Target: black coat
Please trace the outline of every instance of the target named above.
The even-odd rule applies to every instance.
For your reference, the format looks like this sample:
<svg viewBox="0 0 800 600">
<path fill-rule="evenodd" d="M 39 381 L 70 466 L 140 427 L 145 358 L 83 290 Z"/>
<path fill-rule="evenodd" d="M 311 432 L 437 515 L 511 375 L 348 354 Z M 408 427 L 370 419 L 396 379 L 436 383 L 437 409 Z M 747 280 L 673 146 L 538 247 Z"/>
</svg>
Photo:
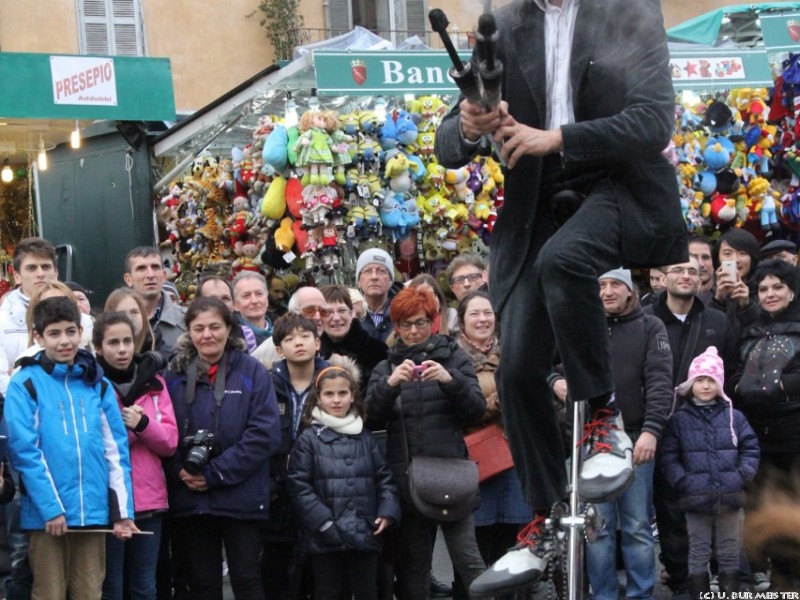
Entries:
<svg viewBox="0 0 800 600">
<path fill-rule="evenodd" d="M 634 437 L 644 430 L 659 438 L 669 415 L 673 398 L 671 379 L 672 356 L 663 323 L 653 316 L 644 314 L 640 307 L 622 316 L 608 317 L 609 345 L 614 381 L 616 403 L 622 414 L 626 431 Z"/>
<path fill-rule="evenodd" d="M 741 365 L 736 377 L 735 399 L 738 407 L 745 415 L 758 436 L 763 452 L 800 452 L 800 305 L 795 303 L 773 319 L 763 312 L 755 324 L 745 330 L 740 341 L 739 350 Z"/>
<path fill-rule="evenodd" d="M 725 366 L 726 381 L 732 380 L 737 362 L 736 355 L 736 338 L 731 325 L 723 312 L 712 307 L 706 306 L 696 297 L 684 322 L 678 319 L 667 306 L 667 292 L 656 295 L 652 304 L 643 309 L 646 314 L 652 314 L 664 323 L 669 340 L 673 358 L 672 369 L 672 387 L 686 381 L 691 360 L 703 353 L 710 346 L 715 346 Z M 697 341 L 689 348 L 688 346 L 690 329 L 695 321 L 699 321 Z"/>
<path fill-rule="evenodd" d="M 621 218 L 621 263 L 631 266 L 658 266 L 687 260 L 687 228 L 682 217 L 674 169 L 660 153 L 670 141 L 674 124 L 674 95 L 669 66 L 669 57 L 660 4 L 657 0 L 581 0 L 575 26 L 570 67 L 575 123 L 562 126 L 564 164 L 568 172 L 598 180 L 618 199 Z M 544 14 L 531 0 L 516 0 L 495 12 L 499 34 L 498 54 L 504 65 L 503 99 L 508 102 L 509 112 L 518 122 L 539 129 L 546 129 L 546 88 Z M 500 312 L 529 260 L 534 217 L 539 199 L 543 159 L 526 155 L 505 175 L 505 204 L 499 213 L 492 240 L 491 289 L 496 311 Z M 474 151 L 462 143 L 457 105 L 436 130 L 436 155 L 444 166 L 457 167 L 469 162 Z"/>
<path fill-rule="evenodd" d="M 745 417 L 726 402 L 719 401 L 711 406 L 699 406 L 687 401 L 669 420 L 661 442 L 660 467 L 666 480 L 680 494 L 680 505 L 685 511 L 716 514 L 723 511 L 742 508 L 745 495 L 744 486 L 753 479 L 758 468 L 760 456 L 758 440 Z M 737 443 L 733 441 L 731 427 L 736 435 Z"/>
<path fill-rule="evenodd" d="M 399 396 L 402 407 L 410 457 L 419 455 L 452 458 L 466 458 L 468 454 L 463 436 L 464 426 L 482 417 L 486 408 L 486 402 L 469 358 L 453 339 L 433 334 L 426 342 L 409 347 L 400 342 L 389 351 L 389 357 L 373 370 L 366 398 L 368 421 L 372 429 L 387 429 L 387 459 L 403 496 L 407 500 L 406 460 L 396 402 Z M 404 383 L 394 387 L 386 383 L 394 368 L 408 358 L 418 365 L 425 360 L 434 360 L 443 366 L 452 376 L 452 381 L 446 384 L 418 380 Z"/>
<path fill-rule="evenodd" d="M 371 373 L 375 366 L 387 357 L 388 348 L 384 342 L 368 334 L 363 327 L 361 321 L 353 319 L 349 330 L 345 337 L 338 341 L 334 341 L 324 332 L 321 338 L 320 355 L 325 360 L 330 358 L 332 354 L 337 354 L 350 357 L 355 361 L 361 372 L 361 389 L 362 395 L 366 390 Z"/>
<path fill-rule="evenodd" d="M 303 431 L 297 439 L 291 455 L 289 469 L 289 491 L 306 535 L 308 553 L 319 554 L 348 550 L 377 552 L 380 548 L 380 537 L 374 535 L 374 523 L 377 517 L 388 517 L 396 524 L 401 517 L 397 491 L 381 449 L 369 431 L 365 429 L 358 435 L 341 434 L 315 423 Z M 334 524 L 323 532 L 318 531 L 329 520 Z"/>
</svg>

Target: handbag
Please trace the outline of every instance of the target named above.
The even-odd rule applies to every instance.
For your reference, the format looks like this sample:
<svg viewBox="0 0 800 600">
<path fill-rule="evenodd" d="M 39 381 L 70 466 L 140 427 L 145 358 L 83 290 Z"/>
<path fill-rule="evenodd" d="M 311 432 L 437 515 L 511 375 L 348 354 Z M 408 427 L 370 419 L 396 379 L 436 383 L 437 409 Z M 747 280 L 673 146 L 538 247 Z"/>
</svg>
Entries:
<svg viewBox="0 0 800 600">
<path fill-rule="evenodd" d="M 469 453 L 470 458 L 477 463 L 479 475 L 479 481 L 482 482 L 498 474 L 514 467 L 513 460 L 508 441 L 501 427 L 496 422 L 466 435 L 465 440 Z"/>
<path fill-rule="evenodd" d="M 410 457 L 400 396 L 397 398 L 396 407 L 398 411 L 402 441 L 405 457 L 409 496 L 414 507 L 424 516 L 437 521 L 457 521 L 472 513 L 478 502 L 478 468 L 474 461 L 467 459 L 420 456 Z"/>
</svg>

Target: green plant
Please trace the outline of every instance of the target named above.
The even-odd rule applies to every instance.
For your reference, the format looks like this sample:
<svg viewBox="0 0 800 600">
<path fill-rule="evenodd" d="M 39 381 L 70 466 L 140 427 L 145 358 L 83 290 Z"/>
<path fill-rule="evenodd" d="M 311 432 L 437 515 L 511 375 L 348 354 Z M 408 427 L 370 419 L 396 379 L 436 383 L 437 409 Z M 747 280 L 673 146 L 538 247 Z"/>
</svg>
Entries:
<svg viewBox="0 0 800 600">
<path fill-rule="evenodd" d="M 302 44 L 301 31 L 304 24 L 303 16 L 299 13 L 300 0 L 261 0 L 256 9 L 248 17 L 260 16 L 259 23 L 266 31 L 266 35 L 274 48 L 276 60 L 290 59 L 294 48 Z"/>
</svg>

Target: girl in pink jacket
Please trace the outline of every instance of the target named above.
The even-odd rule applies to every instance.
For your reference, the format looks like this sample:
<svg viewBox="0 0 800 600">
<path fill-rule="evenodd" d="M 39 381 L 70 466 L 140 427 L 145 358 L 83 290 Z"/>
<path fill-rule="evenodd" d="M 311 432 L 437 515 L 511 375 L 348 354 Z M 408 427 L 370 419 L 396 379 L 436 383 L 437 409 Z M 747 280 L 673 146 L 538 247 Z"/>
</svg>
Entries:
<svg viewBox="0 0 800 600">
<path fill-rule="evenodd" d="M 133 600 L 156 600 L 156 567 L 159 550 L 163 515 L 168 508 L 166 483 L 161 460 L 174 454 L 178 441 L 178 432 L 171 400 L 159 371 L 166 367 L 166 362 L 158 353 L 150 352 L 135 355 L 133 325 L 125 313 L 111 312 L 100 315 L 94 324 L 93 339 L 98 362 L 116 392 L 124 424 L 127 428 L 131 459 L 134 496 L 135 522 L 139 529 L 153 535 L 137 535 L 125 543 L 111 536 L 107 538 L 106 573 L 103 589 L 103 600 L 123 600 L 123 572 L 127 571 L 129 586 L 129 597 Z"/>
</svg>

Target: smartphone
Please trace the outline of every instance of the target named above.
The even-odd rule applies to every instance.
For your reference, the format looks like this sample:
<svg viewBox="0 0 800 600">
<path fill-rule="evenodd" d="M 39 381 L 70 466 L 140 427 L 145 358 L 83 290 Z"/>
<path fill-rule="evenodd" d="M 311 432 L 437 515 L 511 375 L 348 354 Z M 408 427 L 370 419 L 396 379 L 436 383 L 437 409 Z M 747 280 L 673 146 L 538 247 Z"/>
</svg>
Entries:
<svg viewBox="0 0 800 600">
<path fill-rule="evenodd" d="M 737 281 L 738 277 L 738 272 L 735 260 L 723 260 L 721 264 L 723 272 L 733 281 Z"/>
</svg>

